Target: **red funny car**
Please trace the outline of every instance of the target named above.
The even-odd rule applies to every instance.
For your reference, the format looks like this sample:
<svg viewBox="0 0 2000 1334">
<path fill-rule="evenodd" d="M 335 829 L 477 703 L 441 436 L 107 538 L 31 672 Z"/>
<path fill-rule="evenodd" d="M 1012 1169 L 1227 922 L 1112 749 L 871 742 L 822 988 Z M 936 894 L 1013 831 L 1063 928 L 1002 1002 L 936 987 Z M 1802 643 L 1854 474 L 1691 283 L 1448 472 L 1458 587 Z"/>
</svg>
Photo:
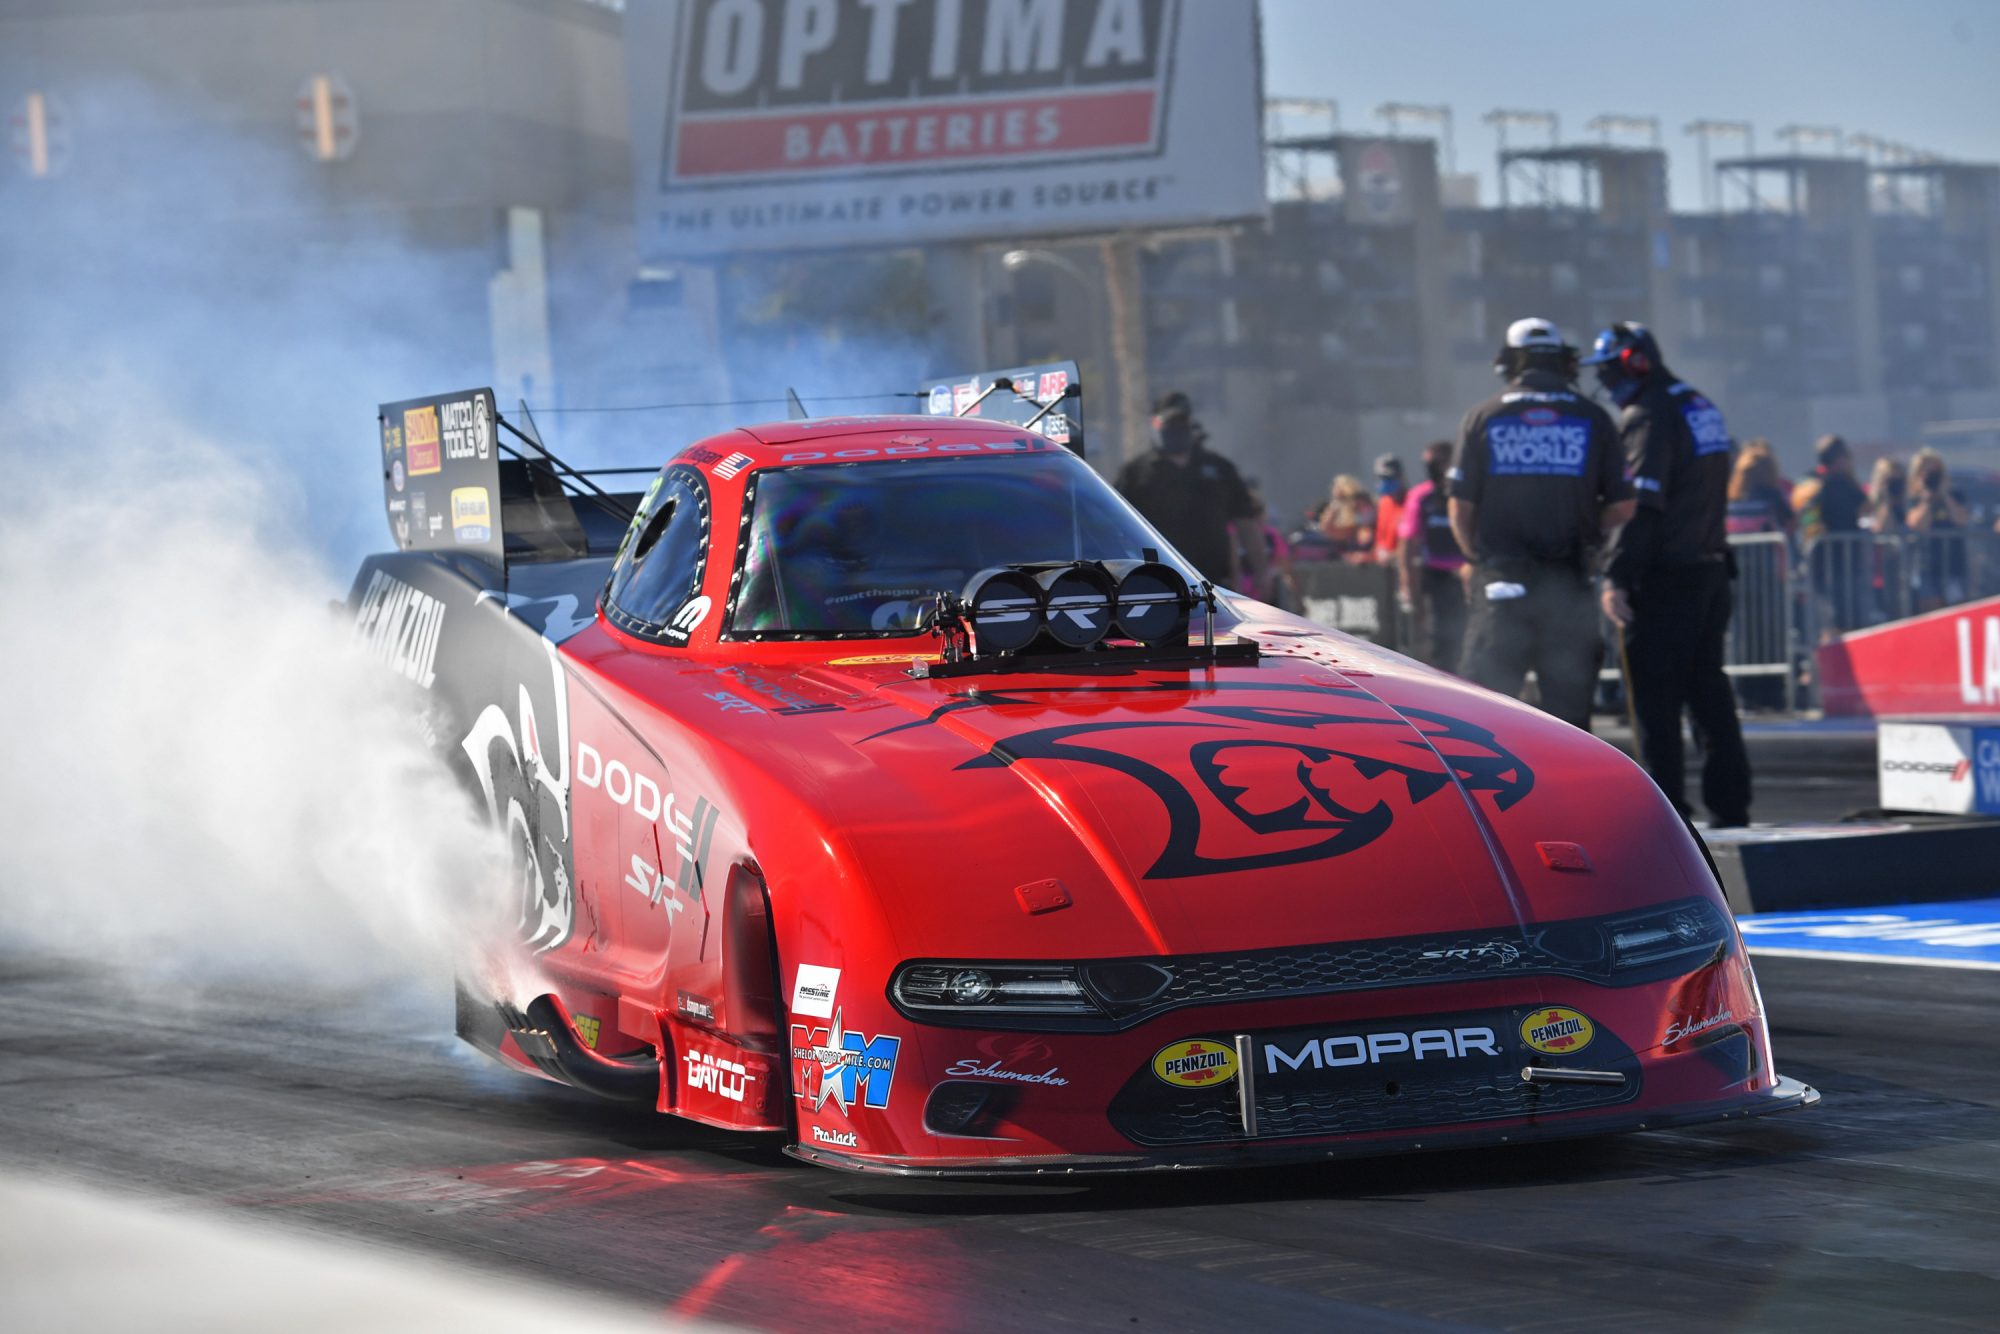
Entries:
<svg viewBox="0 0 2000 1334">
<path fill-rule="evenodd" d="M 398 552 L 367 559 L 350 594 L 360 642 L 422 697 L 440 746 L 514 846 L 524 995 L 460 981 L 458 1032 L 510 1066 L 710 1125 L 784 1134 L 794 1155 L 845 1169 L 963 1175 L 1231 1164 L 1578 1135 L 1740 1117 L 1812 1104 L 1817 1093 L 1776 1073 L 1754 973 L 1701 846 L 1641 770 L 1610 746 L 1522 705 L 1207 584 L 1067 446 L 1075 391 L 1014 377 L 1050 396 L 1027 425 L 993 419 L 978 390 L 932 395 L 933 416 L 805 420 L 733 430 L 680 450 L 640 496 L 609 496 L 536 448 L 503 446 L 489 391 L 385 405 L 382 469 Z M 1001 380 L 1010 408 L 1033 399 Z"/>
</svg>

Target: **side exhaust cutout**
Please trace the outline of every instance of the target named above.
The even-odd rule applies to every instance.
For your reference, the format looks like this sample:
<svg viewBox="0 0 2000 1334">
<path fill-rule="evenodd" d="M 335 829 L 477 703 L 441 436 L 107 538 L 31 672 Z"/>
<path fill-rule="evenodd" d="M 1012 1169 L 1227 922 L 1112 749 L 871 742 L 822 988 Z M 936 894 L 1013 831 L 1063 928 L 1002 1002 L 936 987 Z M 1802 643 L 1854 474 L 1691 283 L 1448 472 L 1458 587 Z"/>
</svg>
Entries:
<svg viewBox="0 0 2000 1334">
<path fill-rule="evenodd" d="M 600 1055 L 580 1042 L 566 1009 L 557 997 L 547 993 L 530 1002 L 524 1012 L 502 1002 L 495 1007 L 522 1052 L 545 1073 L 561 1081 L 610 1100 L 656 1107 L 661 1089 L 661 1063 L 653 1057 L 617 1060 Z"/>
</svg>

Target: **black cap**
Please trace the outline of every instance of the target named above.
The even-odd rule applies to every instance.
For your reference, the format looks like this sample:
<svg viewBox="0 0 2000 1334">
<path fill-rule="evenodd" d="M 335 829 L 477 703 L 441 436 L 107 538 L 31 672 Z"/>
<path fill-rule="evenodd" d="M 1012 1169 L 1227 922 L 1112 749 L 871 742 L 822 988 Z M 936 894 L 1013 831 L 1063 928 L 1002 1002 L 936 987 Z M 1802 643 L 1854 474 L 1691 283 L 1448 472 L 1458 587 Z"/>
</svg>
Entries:
<svg viewBox="0 0 2000 1334">
<path fill-rule="evenodd" d="M 1178 390 L 1163 393 L 1156 402 L 1153 410 L 1155 416 L 1191 415 L 1192 408 L 1191 401 L 1186 393 Z"/>
<path fill-rule="evenodd" d="M 1392 454 L 1383 454 L 1374 461 L 1374 475 L 1378 477 L 1403 478 L 1404 474 L 1404 465 L 1398 457 Z"/>
<path fill-rule="evenodd" d="M 1816 462 L 1822 466 L 1830 466 L 1849 453 L 1849 447 L 1844 438 L 1837 434 L 1822 435 L 1815 445 Z"/>
</svg>

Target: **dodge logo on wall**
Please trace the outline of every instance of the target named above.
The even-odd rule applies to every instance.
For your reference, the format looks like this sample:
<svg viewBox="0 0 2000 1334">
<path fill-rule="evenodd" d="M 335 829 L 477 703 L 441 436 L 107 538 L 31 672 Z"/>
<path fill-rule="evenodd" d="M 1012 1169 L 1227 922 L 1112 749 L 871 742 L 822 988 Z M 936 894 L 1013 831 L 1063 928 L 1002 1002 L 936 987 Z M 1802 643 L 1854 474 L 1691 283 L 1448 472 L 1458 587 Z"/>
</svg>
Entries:
<svg viewBox="0 0 2000 1334">
<path fill-rule="evenodd" d="M 680 6 L 661 184 L 686 188 L 712 184 L 1128 157 L 1160 151 L 1177 0 L 709 0 Z"/>
</svg>

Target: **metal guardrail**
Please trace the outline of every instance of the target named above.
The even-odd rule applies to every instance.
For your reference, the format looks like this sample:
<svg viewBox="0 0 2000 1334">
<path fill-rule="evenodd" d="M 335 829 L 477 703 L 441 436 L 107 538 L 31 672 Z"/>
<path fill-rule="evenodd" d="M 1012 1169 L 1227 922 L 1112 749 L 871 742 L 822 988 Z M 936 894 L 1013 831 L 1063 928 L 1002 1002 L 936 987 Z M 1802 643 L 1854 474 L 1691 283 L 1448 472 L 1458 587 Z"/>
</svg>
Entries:
<svg viewBox="0 0 2000 1334">
<path fill-rule="evenodd" d="M 1796 615 L 1791 544 L 1786 533 L 1774 532 L 1731 536 L 1728 540 L 1735 558 L 1736 570 L 1732 614 L 1725 646 L 1725 670 L 1732 678 L 1775 677 L 1780 681 L 1786 711 L 1795 711 L 1798 705 L 1798 641 L 1799 619 Z"/>
</svg>

